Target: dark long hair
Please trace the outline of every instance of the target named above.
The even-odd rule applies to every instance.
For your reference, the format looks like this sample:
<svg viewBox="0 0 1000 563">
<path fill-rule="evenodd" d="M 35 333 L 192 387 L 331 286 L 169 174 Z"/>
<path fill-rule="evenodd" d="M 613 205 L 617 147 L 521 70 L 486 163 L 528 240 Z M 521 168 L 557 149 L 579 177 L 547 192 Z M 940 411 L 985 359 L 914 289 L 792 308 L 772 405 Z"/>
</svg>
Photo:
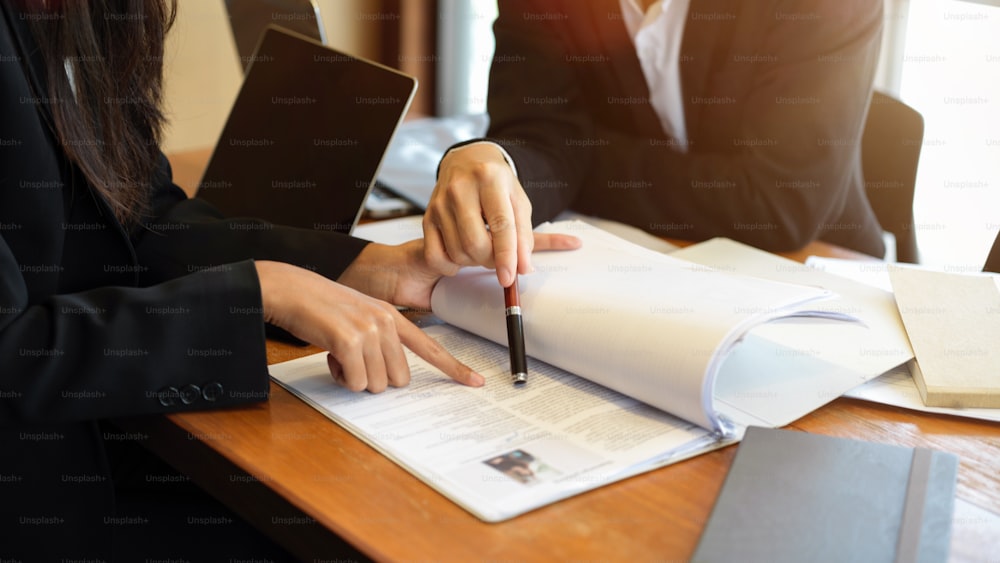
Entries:
<svg viewBox="0 0 1000 563">
<path fill-rule="evenodd" d="M 162 127 L 165 120 L 161 110 L 163 57 L 166 32 L 172 24 L 176 9 L 175 0 L 35 0 L 21 2 L 45 61 L 48 92 L 56 136 L 69 158 L 109 204 L 118 219 L 127 224 L 136 220 L 144 207 L 149 183 L 158 161 Z"/>
</svg>

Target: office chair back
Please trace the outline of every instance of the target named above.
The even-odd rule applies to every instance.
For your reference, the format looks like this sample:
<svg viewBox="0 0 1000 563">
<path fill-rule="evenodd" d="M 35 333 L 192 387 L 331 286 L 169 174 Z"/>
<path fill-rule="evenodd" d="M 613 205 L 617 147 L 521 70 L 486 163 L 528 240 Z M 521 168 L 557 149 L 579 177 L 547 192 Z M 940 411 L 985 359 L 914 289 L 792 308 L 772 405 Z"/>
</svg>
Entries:
<svg viewBox="0 0 1000 563">
<path fill-rule="evenodd" d="M 983 268 L 984 272 L 1000 273 L 1000 234 L 998 234 L 989 253 Z"/>
<path fill-rule="evenodd" d="M 883 230 L 892 233 L 896 240 L 896 261 L 917 263 L 919 258 L 914 227 L 913 205 L 916 175 L 923 140 L 924 124 L 921 114 L 900 101 L 880 92 L 875 92 L 870 105 L 862 140 L 862 168 L 865 179 L 866 193 Z"/>
</svg>

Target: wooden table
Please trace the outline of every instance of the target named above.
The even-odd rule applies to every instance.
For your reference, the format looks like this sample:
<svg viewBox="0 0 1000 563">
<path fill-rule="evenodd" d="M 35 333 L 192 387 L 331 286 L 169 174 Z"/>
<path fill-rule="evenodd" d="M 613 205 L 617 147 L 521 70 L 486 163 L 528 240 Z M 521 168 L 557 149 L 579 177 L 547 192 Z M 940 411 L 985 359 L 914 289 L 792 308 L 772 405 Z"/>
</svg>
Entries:
<svg viewBox="0 0 1000 563">
<path fill-rule="evenodd" d="M 273 383 L 269 402 L 239 409 L 127 420 L 128 430 L 146 433 L 150 447 L 265 532 L 271 534 L 303 560 L 335 559 L 356 552 L 377 560 L 506 561 L 604 560 L 609 561 L 684 561 L 690 557 L 735 453 L 733 446 L 710 453 L 571 498 L 499 524 L 484 524 Z M 1000 424 L 926 414 L 850 399 L 840 398 L 789 426 L 798 430 L 892 444 L 929 447 L 960 455 L 956 510 L 953 522 L 952 560 L 983 561 L 1000 556 Z M 268 345 L 268 362 L 278 362 L 320 351 L 273 342 Z M 799 259 L 812 254 L 858 257 L 848 251 L 819 243 L 788 256 Z M 184 159 L 173 161 L 178 169 Z"/>
</svg>

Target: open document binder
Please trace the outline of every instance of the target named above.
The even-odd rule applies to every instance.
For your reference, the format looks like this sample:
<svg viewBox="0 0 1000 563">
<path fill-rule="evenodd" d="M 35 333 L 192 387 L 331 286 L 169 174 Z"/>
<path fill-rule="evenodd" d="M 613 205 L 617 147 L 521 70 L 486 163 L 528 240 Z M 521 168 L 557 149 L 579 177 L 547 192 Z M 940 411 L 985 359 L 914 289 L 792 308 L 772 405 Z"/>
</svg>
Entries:
<svg viewBox="0 0 1000 563">
<path fill-rule="evenodd" d="M 472 267 L 438 283 L 431 300 L 435 315 L 446 323 L 425 328 L 454 355 L 487 377 L 487 386 L 477 389 L 462 387 L 411 354 L 412 384 L 376 395 L 346 391 L 332 384 L 324 353 L 270 366 L 276 381 L 483 521 L 499 521 L 591 489 L 739 441 L 747 425 L 783 426 L 841 395 L 847 390 L 908 360 L 911 354 L 905 340 L 879 316 L 866 317 L 865 310 L 836 295 L 846 281 L 814 271 L 807 285 L 779 281 L 801 273 L 785 260 L 725 241 L 689 251 L 690 256 L 716 265 L 711 267 L 650 251 L 578 221 L 543 226 L 546 230 L 572 233 L 584 240 L 581 250 L 535 254 L 536 273 L 520 277 L 530 375 L 528 385 L 515 388 L 509 381 L 502 293 L 492 271 Z M 773 280 L 736 274 L 748 258 L 758 264 L 774 258 L 764 269 Z M 856 289 L 877 302 L 884 292 L 868 288 L 847 288 L 850 296 Z M 877 356 L 864 353 L 873 346 L 882 351 Z"/>
</svg>

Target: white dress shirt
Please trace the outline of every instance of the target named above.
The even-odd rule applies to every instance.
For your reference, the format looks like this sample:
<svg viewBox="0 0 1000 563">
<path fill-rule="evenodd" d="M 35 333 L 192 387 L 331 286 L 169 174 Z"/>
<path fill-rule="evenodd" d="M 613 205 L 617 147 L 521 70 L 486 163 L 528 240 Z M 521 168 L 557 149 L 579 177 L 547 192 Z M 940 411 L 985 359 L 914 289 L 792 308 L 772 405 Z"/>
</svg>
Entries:
<svg viewBox="0 0 1000 563">
<path fill-rule="evenodd" d="M 687 152 L 687 138 L 679 63 L 681 44 L 690 0 L 655 0 L 644 13 L 636 0 L 620 0 L 625 25 L 635 47 L 650 93 L 650 102 L 659 119 L 665 132 L 678 141 L 678 151 Z"/>
</svg>

